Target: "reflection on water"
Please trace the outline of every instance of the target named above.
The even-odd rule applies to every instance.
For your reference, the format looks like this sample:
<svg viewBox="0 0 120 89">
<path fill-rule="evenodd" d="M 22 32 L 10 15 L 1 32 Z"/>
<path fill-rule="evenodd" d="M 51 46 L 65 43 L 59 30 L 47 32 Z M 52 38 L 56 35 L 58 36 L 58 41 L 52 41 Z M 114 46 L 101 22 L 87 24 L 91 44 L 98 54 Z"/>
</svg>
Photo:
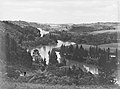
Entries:
<svg viewBox="0 0 120 89">
<path fill-rule="evenodd" d="M 52 50 L 54 48 L 58 48 L 62 46 L 63 45 L 67 46 L 77 44 L 73 42 L 64 42 L 60 40 L 56 40 L 59 42 L 55 45 L 48 45 L 37 48 L 34 49 L 37 49 L 38 49 L 40 54 L 42 58 L 46 58 L 47 65 L 49 61 L 49 57 L 48 52 Z M 99 71 L 95 71 L 99 69 L 87 66 L 84 66 L 84 68 L 88 71 L 93 72 L 91 73 L 97 74 L 98 72 Z M 42 38 L 44 34 L 48 34 L 49 32 L 50 31 L 45 31 L 40 28 L 37 28 L 41 31 L 40 32 Z M 58 62 L 60 62 L 60 57 L 61 59 L 59 52 L 56 52 Z M 32 48 L 31 53 L 32 56 L 33 54 L 34 48 L 33 50 Z M 89 47 L 88 45 L 87 47 Z"/>
<path fill-rule="evenodd" d="M 65 42 L 58 40 L 58 43 L 55 45 L 51 45 L 43 46 L 39 48 L 34 48 L 37 49 L 38 49 L 40 54 L 42 58 L 46 58 L 47 65 L 49 61 L 49 57 L 48 52 L 52 50 L 54 48 L 62 47 L 60 46 L 63 45 L 67 46 L 72 44 L 72 45 L 76 43 L 72 42 Z M 60 57 L 59 52 L 57 52 L 56 51 L 57 58 L 58 56 L 58 62 Z M 33 50 L 35 49 L 31 50 L 31 56 L 33 54 Z"/>
<path fill-rule="evenodd" d="M 57 45 L 51 45 L 43 46 L 39 48 L 34 48 L 36 49 L 38 49 L 40 54 L 42 58 L 46 58 L 47 65 L 49 61 L 49 57 L 48 52 L 52 50 L 54 48 L 62 47 L 60 46 L 63 45 L 68 46 L 72 44 L 72 45 L 76 43 L 72 42 L 65 42 L 58 40 L 58 41 Z M 96 67 L 94 67 L 90 65 L 91 66 L 87 65 L 82 66 L 87 70 L 85 71 L 89 71 L 94 74 L 98 74 L 98 68 Z M 56 51 L 57 58 L 58 62 L 60 62 L 60 58 L 61 58 L 59 53 L 61 53 Z M 31 56 L 33 53 L 34 49 L 31 51 Z"/>
<path fill-rule="evenodd" d="M 72 44 L 72 45 L 77 43 L 71 42 L 64 42 L 60 40 L 57 41 L 59 42 L 55 45 L 48 45 L 37 48 L 34 48 L 37 49 L 38 49 L 40 54 L 42 58 L 46 58 L 47 65 L 49 61 L 49 57 L 48 52 L 52 50 L 54 48 L 62 47 L 60 46 L 63 45 L 68 46 Z M 86 71 L 89 71 L 93 74 L 98 74 L 98 68 L 93 66 L 94 65 L 89 65 L 81 64 L 84 66 L 82 67 L 86 69 Z M 39 28 L 39 29 L 41 32 L 41 38 L 44 34 L 48 34 L 50 32 L 46 31 L 43 31 L 43 30 Z M 61 59 L 59 52 L 56 52 L 58 62 L 59 61 L 60 63 L 60 57 Z M 88 48 L 91 46 L 89 45 L 83 45 L 83 47 Z M 31 54 L 32 54 L 34 49 L 33 49 L 31 50 Z M 120 82 L 116 82 L 119 83 L 120 83 Z"/>
<path fill-rule="evenodd" d="M 42 36 L 49 33 L 49 31 L 45 31 L 40 28 L 38 28 L 40 31 L 41 37 L 44 37 Z"/>
<path fill-rule="evenodd" d="M 60 63 L 60 57 L 61 59 L 60 53 L 61 52 L 56 52 L 58 62 Z"/>
<path fill-rule="evenodd" d="M 87 71 L 92 73 L 93 74 L 98 74 L 98 68 L 97 68 L 93 66 L 90 67 L 89 65 L 87 66 L 88 65 L 83 65 L 83 66 Z"/>
</svg>

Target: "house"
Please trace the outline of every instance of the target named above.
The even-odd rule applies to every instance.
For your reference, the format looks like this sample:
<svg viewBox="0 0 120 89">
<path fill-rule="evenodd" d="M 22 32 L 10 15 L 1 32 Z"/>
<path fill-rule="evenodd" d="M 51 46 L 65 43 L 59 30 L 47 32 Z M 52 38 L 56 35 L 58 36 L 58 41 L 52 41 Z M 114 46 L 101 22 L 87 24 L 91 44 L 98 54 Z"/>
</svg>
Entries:
<svg viewBox="0 0 120 89">
<path fill-rule="evenodd" d="M 116 58 L 116 57 L 115 53 L 110 53 L 109 58 Z"/>
</svg>

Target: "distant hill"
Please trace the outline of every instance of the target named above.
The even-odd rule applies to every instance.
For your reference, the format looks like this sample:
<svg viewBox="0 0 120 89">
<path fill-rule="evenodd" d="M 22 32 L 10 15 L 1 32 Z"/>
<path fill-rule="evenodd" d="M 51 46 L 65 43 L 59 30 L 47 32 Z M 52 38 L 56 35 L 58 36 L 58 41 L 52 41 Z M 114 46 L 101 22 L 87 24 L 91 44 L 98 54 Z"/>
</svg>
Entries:
<svg viewBox="0 0 120 89">
<path fill-rule="evenodd" d="M 107 23 L 97 23 L 83 24 L 76 24 L 72 25 L 72 29 L 71 27 L 70 31 L 77 32 L 90 32 L 95 31 L 108 30 L 113 30 L 117 29 L 117 28 L 120 23 L 116 23 L 118 22 L 114 23 L 110 22 L 112 23 L 108 22 L 105 22 Z"/>
<path fill-rule="evenodd" d="M 22 42 L 25 41 L 30 41 L 28 40 L 32 41 L 39 40 L 42 38 L 38 39 L 39 37 L 39 32 L 40 32 L 38 28 L 41 28 L 43 30 L 52 31 L 51 33 L 53 32 L 54 34 L 60 35 L 60 37 L 58 37 L 55 35 L 55 37 L 60 39 L 61 36 L 61 41 L 63 37 L 64 38 L 68 40 L 67 38 L 69 38 L 70 41 L 71 39 L 71 41 L 80 43 L 82 39 L 83 40 L 87 41 L 85 40 L 88 39 L 89 39 L 89 42 L 87 43 L 92 42 L 90 38 L 92 37 L 96 39 L 96 41 L 100 41 L 100 39 L 102 39 L 106 37 L 108 36 L 106 35 L 111 35 L 111 36 L 116 39 L 115 37 L 112 36 L 113 35 L 111 34 L 117 32 L 113 30 L 116 30 L 118 27 L 119 23 L 116 22 L 116 23 L 109 22 L 103 23 L 102 22 L 100 23 L 81 24 L 41 24 L 33 22 L 19 21 L 1 21 L 0 27 L 0 31 L 10 33 L 10 36 L 14 38 L 15 38 L 16 41 L 21 43 L 22 40 Z M 50 35 L 49 34 L 45 37 L 50 38 Z M 99 36 L 101 37 L 98 37 L 96 33 L 100 33 Z M 106 32 L 109 32 L 107 31 L 112 32 L 112 33 L 109 34 L 107 33 Z M 61 33 L 60 33 L 56 31 L 61 31 Z M 103 37 L 104 35 L 105 32 L 105 37 Z M 104 43 L 104 42 L 105 41 L 101 42 Z M 90 35 L 87 34 L 89 33 Z M 85 32 L 85 36 L 84 34 Z M 95 41 L 94 39 L 93 41 Z M 83 36 L 80 36 L 81 35 Z"/>
<path fill-rule="evenodd" d="M 46 28 L 50 26 L 46 24 L 41 24 L 33 22 L 20 21 L 7 21 L 10 22 L 19 26 L 23 27 L 27 26 L 31 26 L 36 28 L 40 28 L 44 29 L 46 26 Z"/>
<path fill-rule="evenodd" d="M 67 30 L 72 26 L 69 24 L 42 24 L 33 22 L 19 21 L 9 21 L 9 22 L 17 25 L 23 27 L 27 26 L 31 26 L 36 28 L 40 28 L 47 31 L 51 31 L 62 30 Z"/>
<path fill-rule="evenodd" d="M 22 27 L 27 26 L 31 26 L 36 28 L 40 28 L 44 30 L 51 31 L 51 30 L 54 31 L 61 31 L 62 30 L 74 32 L 90 32 L 95 31 L 106 30 L 110 30 L 117 29 L 117 28 L 120 23 L 116 22 L 100 22 L 96 23 L 82 24 L 44 24 L 33 22 L 20 21 L 22 20 L 18 21 L 8 21 L 10 22 L 17 25 Z"/>
</svg>

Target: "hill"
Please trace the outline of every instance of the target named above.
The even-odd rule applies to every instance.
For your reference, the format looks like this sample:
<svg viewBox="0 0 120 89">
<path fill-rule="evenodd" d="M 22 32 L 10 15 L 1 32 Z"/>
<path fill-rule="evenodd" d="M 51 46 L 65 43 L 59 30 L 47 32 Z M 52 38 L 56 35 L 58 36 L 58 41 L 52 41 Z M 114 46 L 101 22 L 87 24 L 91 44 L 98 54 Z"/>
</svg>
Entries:
<svg viewBox="0 0 120 89">
<path fill-rule="evenodd" d="M 19 20 L 21 21 L 8 21 L 14 24 L 18 25 L 22 27 L 27 26 L 31 26 L 36 28 L 40 28 L 44 30 L 51 31 L 51 30 L 54 31 L 62 31 L 62 30 L 74 32 L 90 32 L 94 31 L 109 30 L 113 30 L 114 29 L 115 30 L 118 26 L 120 23 L 116 22 L 100 22 L 96 23 L 82 24 L 44 24 L 40 23 L 30 22 L 23 21 Z"/>
</svg>

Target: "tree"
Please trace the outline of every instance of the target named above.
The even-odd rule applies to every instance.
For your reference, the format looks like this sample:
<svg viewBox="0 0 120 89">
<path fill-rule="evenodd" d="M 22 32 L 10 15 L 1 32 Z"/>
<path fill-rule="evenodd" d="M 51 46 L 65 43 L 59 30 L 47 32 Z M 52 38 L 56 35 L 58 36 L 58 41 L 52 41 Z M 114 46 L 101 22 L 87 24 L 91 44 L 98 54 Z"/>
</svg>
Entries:
<svg viewBox="0 0 120 89">
<path fill-rule="evenodd" d="M 99 50 L 97 45 L 96 44 L 95 51 L 95 57 L 98 57 L 99 55 L 99 51 L 97 50 Z"/>
<path fill-rule="evenodd" d="M 32 57 L 30 53 L 31 52 L 27 52 L 25 51 L 21 54 L 23 54 L 23 57 L 21 61 L 22 61 L 22 65 L 27 67 L 31 68 L 33 60 L 32 61 Z"/>
<path fill-rule="evenodd" d="M 64 66 L 66 66 L 66 61 L 64 57 L 60 59 L 60 63 Z"/>
<path fill-rule="evenodd" d="M 116 58 L 118 58 L 118 51 L 117 47 L 115 52 Z"/>
<path fill-rule="evenodd" d="M 18 44 L 21 44 L 24 38 L 24 36 L 20 36 L 19 39 Z"/>
<path fill-rule="evenodd" d="M 9 34 L 7 33 L 5 36 L 6 50 L 6 59 L 7 63 L 16 63 L 17 59 L 17 53 L 16 55 L 17 48 L 17 44 L 15 40 L 13 39 L 15 38 L 11 38 Z"/>
<path fill-rule="evenodd" d="M 65 46 L 63 45 L 61 45 L 60 49 L 60 53 L 61 57 L 63 57 L 65 52 Z"/>
<path fill-rule="evenodd" d="M 49 52 L 49 64 L 52 65 L 50 64 L 54 65 L 58 64 L 57 56 L 54 50 L 51 50 L 53 51 Z"/>
<path fill-rule="evenodd" d="M 5 51 L 6 55 L 6 60 L 7 62 L 10 61 L 10 48 L 9 50 L 10 42 L 10 38 L 8 32 L 5 36 L 5 41 L 6 45 L 5 49 L 6 47 Z"/>
<path fill-rule="evenodd" d="M 44 66 L 48 65 L 46 63 L 46 58 L 44 58 L 43 62 Z"/>
<path fill-rule="evenodd" d="M 15 51 L 16 53 L 17 48 L 17 44 L 15 40 L 13 39 L 15 38 L 11 38 L 10 41 L 10 49 L 11 51 Z"/>
<path fill-rule="evenodd" d="M 84 56 L 84 49 L 82 45 L 81 45 L 79 50 L 79 54 L 80 58 Z"/>
<path fill-rule="evenodd" d="M 8 32 L 5 36 L 5 40 L 6 46 L 7 47 L 9 48 L 10 42 L 10 37 Z"/>
<path fill-rule="evenodd" d="M 100 59 L 98 61 L 100 68 L 105 68 L 107 60 L 106 59 L 106 55 L 104 54 L 103 53 L 100 57 Z"/>
<path fill-rule="evenodd" d="M 92 47 L 90 45 L 89 50 L 89 56 L 92 56 Z"/>
<path fill-rule="evenodd" d="M 70 67 L 69 67 L 67 71 L 65 72 L 67 72 L 66 75 L 69 76 L 72 74 L 72 71 Z"/>
<path fill-rule="evenodd" d="M 69 45 L 70 53 L 73 53 L 74 49 L 73 45 L 71 43 L 70 47 Z"/>
<path fill-rule="evenodd" d="M 35 39 L 36 38 L 32 35 L 28 35 L 27 39 L 28 37 L 28 41 L 34 41 Z"/>
<path fill-rule="evenodd" d="M 107 50 L 107 60 L 109 61 L 110 49 L 109 47 Z"/>
<path fill-rule="evenodd" d="M 113 72 L 114 74 L 117 69 L 117 58 L 109 58 L 109 62 L 108 59 L 108 51 L 106 51 L 106 53 L 101 55 L 100 59 L 99 60 L 99 71 L 100 71 L 99 75 L 99 79 L 100 83 L 105 84 L 114 84 L 115 81 L 114 80 L 115 77 L 113 76 Z M 106 54 L 107 54 L 107 55 L 106 56 Z"/>
<path fill-rule="evenodd" d="M 88 55 L 88 51 L 86 50 L 84 50 L 84 57 L 87 57 Z"/>
<path fill-rule="evenodd" d="M 75 50 L 74 50 L 77 55 L 80 55 L 78 54 L 79 52 L 79 47 L 77 43 L 76 46 Z"/>
</svg>

